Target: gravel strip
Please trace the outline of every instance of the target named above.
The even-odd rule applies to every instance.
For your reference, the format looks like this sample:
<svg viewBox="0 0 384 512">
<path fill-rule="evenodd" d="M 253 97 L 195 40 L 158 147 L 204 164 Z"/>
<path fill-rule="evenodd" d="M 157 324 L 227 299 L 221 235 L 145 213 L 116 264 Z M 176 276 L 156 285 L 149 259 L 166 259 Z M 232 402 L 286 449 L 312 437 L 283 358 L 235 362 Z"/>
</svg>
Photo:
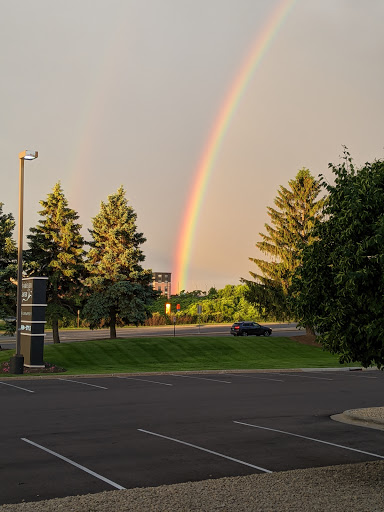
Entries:
<svg viewBox="0 0 384 512">
<path fill-rule="evenodd" d="M 62 498 L 45 501 L 0 506 L 0 512 L 112 512 L 116 511 L 133 512 L 215 512 L 244 512 L 261 511 L 265 512 L 312 511 L 340 512 L 344 511 L 365 512 L 382 512 L 384 508 L 384 461 L 352 464 L 266 474 L 260 474 L 170 485 L 166 486 L 133 489 L 121 491 L 112 491 L 89 495 Z"/>
<path fill-rule="evenodd" d="M 360 420 L 372 422 L 384 425 L 384 407 L 373 407 L 375 408 L 356 409 L 346 410 L 343 414 L 350 417 L 350 418 Z"/>
</svg>

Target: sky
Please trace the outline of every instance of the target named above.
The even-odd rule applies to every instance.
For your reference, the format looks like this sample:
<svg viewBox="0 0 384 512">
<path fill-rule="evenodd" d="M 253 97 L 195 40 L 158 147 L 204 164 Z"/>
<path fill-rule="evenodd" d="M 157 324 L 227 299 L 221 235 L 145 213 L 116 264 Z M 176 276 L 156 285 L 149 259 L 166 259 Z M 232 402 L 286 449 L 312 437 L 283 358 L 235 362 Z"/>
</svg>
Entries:
<svg viewBox="0 0 384 512">
<path fill-rule="evenodd" d="M 146 258 L 144 266 L 158 272 L 172 272 L 172 291 L 217 288 L 238 283 L 256 269 L 248 258 L 261 256 L 255 246 L 269 221 L 266 206 L 272 206 L 280 185 L 286 186 L 302 167 L 331 178 L 328 163 L 338 164 L 345 144 L 358 166 L 384 156 L 383 56 L 384 52 L 384 3 L 380 0 L 59 0 L 0 0 L 0 96 L 1 100 L 0 135 L 0 202 L 4 203 L 3 211 L 18 216 L 18 154 L 25 149 L 38 150 L 39 158 L 25 165 L 24 234 L 39 221 L 39 201 L 45 199 L 59 180 L 71 208 L 78 212 L 85 239 L 102 202 L 123 184 L 130 204 L 136 212 L 138 228 L 148 240 L 142 247 Z M 195 228 L 188 233 L 189 249 L 183 260 L 183 275 L 178 264 L 180 240 L 186 233 L 186 214 L 201 161 L 224 106 L 247 58 L 273 17 L 284 4 L 287 9 L 279 24 L 270 27 L 267 47 L 248 74 L 248 80 L 232 109 L 204 185 L 198 192 L 200 203 L 195 209 Z"/>
</svg>

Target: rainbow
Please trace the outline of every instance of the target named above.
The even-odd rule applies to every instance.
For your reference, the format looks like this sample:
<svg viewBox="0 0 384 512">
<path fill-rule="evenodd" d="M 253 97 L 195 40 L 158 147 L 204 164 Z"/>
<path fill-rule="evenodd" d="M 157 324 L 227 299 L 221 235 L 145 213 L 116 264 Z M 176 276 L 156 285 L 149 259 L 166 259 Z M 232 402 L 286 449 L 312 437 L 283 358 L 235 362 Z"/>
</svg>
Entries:
<svg viewBox="0 0 384 512">
<path fill-rule="evenodd" d="M 201 208 L 208 183 L 211 174 L 224 138 L 230 123 L 243 95 L 252 78 L 254 73 L 293 6 L 297 0 L 281 0 L 271 14 L 262 30 L 258 35 L 236 78 L 232 84 L 220 109 L 196 170 L 192 188 L 182 221 L 176 249 L 172 280 L 177 286 L 179 291 L 185 289 L 186 285 L 192 245 Z"/>
</svg>

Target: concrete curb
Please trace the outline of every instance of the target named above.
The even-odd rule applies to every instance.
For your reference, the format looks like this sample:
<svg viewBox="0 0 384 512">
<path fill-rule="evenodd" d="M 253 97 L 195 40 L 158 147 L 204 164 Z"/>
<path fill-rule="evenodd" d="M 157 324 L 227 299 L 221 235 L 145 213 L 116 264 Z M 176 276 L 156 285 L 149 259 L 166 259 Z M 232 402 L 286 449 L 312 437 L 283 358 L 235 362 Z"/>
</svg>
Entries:
<svg viewBox="0 0 384 512">
<path fill-rule="evenodd" d="M 176 374 L 214 374 L 245 373 L 250 373 L 299 372 L 319 372 L 342 371 L 365 371 L 367 370 L 359 367 L 344 367 L 342 368 L 305 368 L 261 369 L 237 369 L 215 370 L 191 370 L 179 371 L 181 370 L 162 372 L 124 372 L 101 374 L 77 374 L 57 373 L 48 373 L 43 375 L 23 374 L 18 376 L 14 375 L 9 375 L 5 373 L 0 374 L 0 379 L 15 379 L 19 380 L 42 379 L 54 379 L 59 377 L 68 378 L 74 377 L 79 378 L 100 378 L 122 376 L 142 376 Z"/>
</svg>

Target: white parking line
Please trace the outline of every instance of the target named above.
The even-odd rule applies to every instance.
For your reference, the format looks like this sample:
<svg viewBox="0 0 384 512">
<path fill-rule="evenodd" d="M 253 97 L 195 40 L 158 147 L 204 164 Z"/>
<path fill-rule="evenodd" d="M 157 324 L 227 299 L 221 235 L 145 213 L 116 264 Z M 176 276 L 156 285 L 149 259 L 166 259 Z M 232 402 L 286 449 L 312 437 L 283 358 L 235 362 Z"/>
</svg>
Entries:
<svg viewBox="0 0 384 512">
<path fill-rule="evenodd" d="M 169 386 L 173 386 L 173 384 L 166 383 L 155 381 L 144 379 L 139 378 L 127 377 L 118 376 L 116 377 L 120 379 L 133 380 L 147 382 L 163 385 Z"/>
<path fill-rule="evenodd" d="M 99 479 L 103 481 L 120 490 L 124 490 L 125 488 L 118 484 L 106 478 L 71 460 L 45 447 L 27 439 L 28 438 L 21 438 L 21 440 L 34 446 L 66 462 Z"/>
<path fill-rule="evenodd" d="M 334 380 L 330 378 L 318 377 L 309 376 L 293 374 L 284 373 L 280 373 L 274 372 L 275 375 L 281 375 L 287 377 L 294 377 L 305 378 L 321 380 L 326 380 L 331 381 Z"/>
<path fill-rule="evenodd" d="M 6 385 L 9 386 L 22 390 L 32 393 L 34 393 L 34 391 L 28 389 L 13 385 L 8 383 L 2 382 L 0 382 L 0 384 Z"/>
<path fill-rule="evenodd" d="M 320 443 L 325 444 L 332 446 L 341 448 L 347 450 L 356 452 L 382 459 L 384 459 L 384 456 L 352 448 L 337 444 L 301 435 L 275 429 L 265 427 L 247 423 L 236 421 L 234 423 L 251 427 L 266 430 L 280 433 L 309 440 Z"/>
<path fill-rule="evenodd" d="M 268 473 L 273 473 L 270 470 L 236 459 L 214 451 L 209 450 L 205 448 L 173 438 L 169 437 L 142 429 L 138 429 L 138 431 L 142 432 L 165 439 L 181 444 L 212 454 L 243 465 Z"/>
<path fill-rule="evenodd" d="M 64 381 L 73 382 L 71 383 L 76 383 L 80 384 L 94 387 L 102 389 L 107 390 L 108 388 L 96 385 L 90 384 L 85 382 L 77 381 L 65 378 L 59 378 L 56 380 Z"/>
<path fill-rule="evenodd" d="M 256 379 L 267 380 L 281 382 L 285 382 L 285 381 L 281 379 L 277 379 L 262 377 L 251 376 L 247 375 L 235 374 L 229 374 L 227 375 L 234 376 L 247 378 Z"/>
<path fill-rule="evenodd" d="M 216 382 L 226 383 L 231 384 L 231 382 L 212 378 L 208 378 L 192 376 L 188 375 L 173 374 L 169 374 L 176 377 L 178 377 L 189 378 L 194 379 L 211 381 Z"/>
</svg>

